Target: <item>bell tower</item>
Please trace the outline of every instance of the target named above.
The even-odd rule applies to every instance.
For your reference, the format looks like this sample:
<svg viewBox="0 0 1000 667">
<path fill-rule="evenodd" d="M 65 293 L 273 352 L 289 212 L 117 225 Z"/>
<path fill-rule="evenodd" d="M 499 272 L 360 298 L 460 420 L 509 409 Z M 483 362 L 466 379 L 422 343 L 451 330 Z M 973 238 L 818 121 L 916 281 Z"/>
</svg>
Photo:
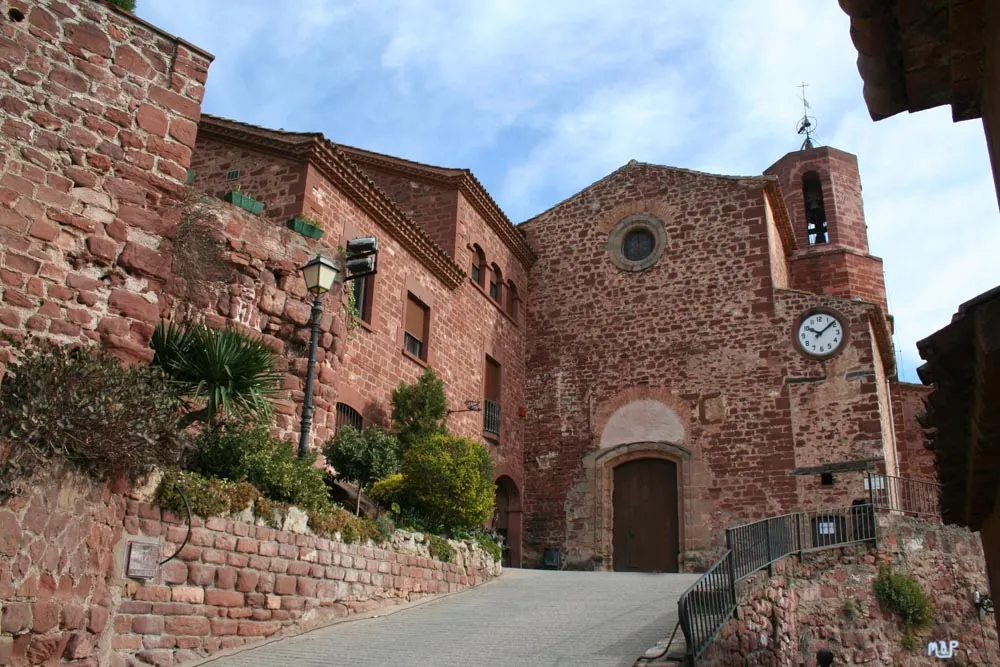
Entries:
<svg viewBox="0 0 1000 667">
<path fill-rule="evenodd" d="M 838 297 L 851 298 L 879 304 L 886 312 L 886 300 L 882 259 L 870 255 L 862 199 L 860 175 L 856 156 L 831 147 L 813 145 L 812 134 L 816 122 L 806 112 L 799 124 L 799 133 L 806 135 L 801 149 L 787 154 L 763 172 L 777 178 L 794 232 L 797 247 L 789 258 L 790 282 L 793 289 Z M 809 110 L 803 98 L 804 109 Z"/>
</svg>

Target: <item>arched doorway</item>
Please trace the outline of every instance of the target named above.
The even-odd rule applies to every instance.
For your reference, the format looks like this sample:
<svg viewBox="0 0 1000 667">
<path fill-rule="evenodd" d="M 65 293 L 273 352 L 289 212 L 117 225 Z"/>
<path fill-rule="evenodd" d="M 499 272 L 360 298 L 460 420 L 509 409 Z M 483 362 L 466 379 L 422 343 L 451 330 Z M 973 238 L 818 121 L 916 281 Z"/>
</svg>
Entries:
<svg viewBox="0 0 1000 667">
<path fill-rule="evenodd" d="M 639 458 L 624 462 L 614 467 L 612 499 L 613 523 L 612 539 L 613 553 L 612 563 L 614 571 L 677 572 L 680 541 L 679 527 L 677 463 L 664 458 Z"/>
<path fill-rule="evenodd" d="M 504 567 L 520 567 L 521 527 L 521 513 L 520 494 L 516 484 L 509 476 L 503 475 L 496 480 L 495 505 L 495 511 L 492 526 L 504 539 L 503 557 L 502 562 Z"/>
</svg>

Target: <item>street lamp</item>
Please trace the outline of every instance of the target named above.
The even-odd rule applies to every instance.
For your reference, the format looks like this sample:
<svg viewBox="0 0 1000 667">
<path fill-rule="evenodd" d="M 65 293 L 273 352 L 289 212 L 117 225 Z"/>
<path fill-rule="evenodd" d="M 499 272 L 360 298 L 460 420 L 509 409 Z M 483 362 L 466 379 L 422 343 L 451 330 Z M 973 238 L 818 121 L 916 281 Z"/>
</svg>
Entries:
<svg viewBox="0 0 1000 667">
<path fill-rule="evenodd" d="M 311 316 L 311 336 L 306 380 L 298 446 L 298 457 L 303 458 L 308 454 L 308 443 L 313 411 L 313 386 L 316 358 L 316 354 L 322 310 L 322 295 L 332 289 L 340 269 L 335 263 L 320 254 L 301 268 L 307 289 L 314 295 Z"/>
</svg>

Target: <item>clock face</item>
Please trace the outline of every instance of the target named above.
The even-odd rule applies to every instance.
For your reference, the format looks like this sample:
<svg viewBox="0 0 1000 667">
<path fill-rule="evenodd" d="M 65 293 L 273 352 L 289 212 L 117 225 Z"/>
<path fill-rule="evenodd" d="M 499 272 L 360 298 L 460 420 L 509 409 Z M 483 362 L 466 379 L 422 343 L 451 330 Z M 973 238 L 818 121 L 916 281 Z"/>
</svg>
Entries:
<svg viewBox="0 0 1000 667">
<path fill-rule="evenodd" d="M 840 317 L 830 312 L 820 311 L 822 312 L 813 312 L 802 318 L 796 332 L 796 341 L 802 351 L 811 356 L 821 358 L 827 358 L 833 356 L 841 350 L 846 340 L 847 331 Z"/>
</svg>

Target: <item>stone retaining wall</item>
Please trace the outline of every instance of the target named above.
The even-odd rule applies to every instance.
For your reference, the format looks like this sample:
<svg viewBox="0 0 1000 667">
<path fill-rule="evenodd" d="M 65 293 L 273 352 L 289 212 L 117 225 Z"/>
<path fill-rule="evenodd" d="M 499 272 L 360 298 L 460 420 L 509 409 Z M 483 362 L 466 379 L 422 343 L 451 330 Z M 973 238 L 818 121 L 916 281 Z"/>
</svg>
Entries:
<svg viewBox="0 0 1000 667">
<path fill-rule="evenodd" d="M 777 667 L 814 666 L 816 651 L 825 646 L 835 654 L 835 664 L 919 667 L 942 664 L 942 660 L 927 651 L 929 641 L 959 641 L 951 665 L 1000 666 L 995 619 L 990 614 L 980 621 L 972 601 L 973 591 L 989 592 L 979 534 L 937 522 L 903 517 L 880 517 L 881 529 L 885 534 L 876 552 L 865 545 L 806 554 L 800 564 L 794 556 L 776 564 L 773 578 L 761 573 L 741 584 L 741 601 L 736 617 L 724 627 L 699 667 L 762 665 Z M 922 585 L 933 605 L 931 625 L 915 633 L 916 650 L 908 652 L 901 647 L 902 633 L 897 619 L 874 599 L 873 588 L 880 566 L 891 564 L 896 571 L 913 575 Z"/>
<path fill-rule="evenodd" d="M 24 496 L 9 500 L 0 511 L 0 665 L 70 664 L 122 666 L 136 664 L 175 665 L 204 657 L 221 650 L 281 634 L 293 634 L 362 612 L 431 595 L 461 591 L 499 574 L 499 566 L 473 544 L 455 543 L 456 562 L 444 563 L 430 558 L 421 536 L 397 531 L 389 548 L 344 543 L 303 532 L 284 531 L 228 518 L 193 519 L 189 543 L 149 581 L 124 577 L 130 541 L 159 544 L 163 559 L 176 552 L 187 534 L 186 519 L 109 487 L 98 487 L 75 473 L 57 473 L 38 480 Z"/>
</svg>

